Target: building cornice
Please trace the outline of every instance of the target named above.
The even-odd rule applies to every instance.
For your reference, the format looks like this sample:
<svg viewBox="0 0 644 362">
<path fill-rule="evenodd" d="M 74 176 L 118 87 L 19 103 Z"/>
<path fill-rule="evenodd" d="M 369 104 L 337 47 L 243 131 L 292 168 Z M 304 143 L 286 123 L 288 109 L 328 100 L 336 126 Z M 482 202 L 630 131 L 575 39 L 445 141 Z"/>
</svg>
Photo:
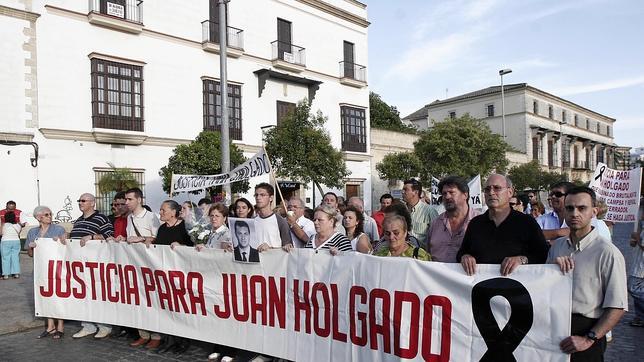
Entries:
<svg viewBox="0 0 644 362">
<path fill-rule="evenodd" d="M 0 132 L 0 140 L 2 141 L 15 142 L 33 142 L 34 135 L 30 133 L 20 133 L 4 132 Z"/>
<path fill-rule="evenodd" d="M 43 128 L 39 128 L 40 132 L 46 137 L 44 138 L 53 139 L 92 142 L 112 144 L 141 145 L 153 146 L 174 147 L 181 144 L 187 144 L 193 141 L 192 139 L 185 139 L 161 137 L 152 137 L 134 132 L 128 133 L 129 132 L 101 129 L 95 129 L 91 131 L 67 130 L 63 129 Z"/>
<path fill-rule="evenodd" d="M 40 14 L 24 10 L 16 9 L 8 6 L 0 5 L 0 15 L 2 15 L 28 21 L 33 22 L 37 20 L 37 18 L 41 16 Z"/>
<path fill-rule="evenodd" d="M 88 54 L 88 58 L 91 59 L 97 58 L 100 59 L 128 64 L 133 65 L 139 66 L 143 66 L 147 64 L 146 62 L 136 60 L 122 57 L 109 55 L 96 52 L 92 52 Z"/>
<path fill-rule="evenodd" d="M 604 121 L 614 123 L 617 119 L 602 114 L 594 111 L 572 102 L 557 96 L 534 87 L 528 85 L 526 88 L 527 91 L 533 92 L 544 97 L 553 99 L 557 101 L 565 104 L 571 108 L 574 108 L 581 112 L 587 112 L 592 114 L 596 116 L 596 118 L 600 118 Z"/>
<path fill-rule="evenodd" d="M 370 22 L 363 18 L 354 14 L 323 1 L 319 0 L 296 0 L 299 2 L 310 6 L 324 12 L 360 26 L 365 28 L 369 26 Z"/>
<path fill-rule="evenodd" d="M 356 161 L 360 162 L 365 161 L 369 161 L 371 158 L 370 154 L 352 152 L 346 151 L 342 151 L 343 158 L 347 161 Z"/>
</svg>

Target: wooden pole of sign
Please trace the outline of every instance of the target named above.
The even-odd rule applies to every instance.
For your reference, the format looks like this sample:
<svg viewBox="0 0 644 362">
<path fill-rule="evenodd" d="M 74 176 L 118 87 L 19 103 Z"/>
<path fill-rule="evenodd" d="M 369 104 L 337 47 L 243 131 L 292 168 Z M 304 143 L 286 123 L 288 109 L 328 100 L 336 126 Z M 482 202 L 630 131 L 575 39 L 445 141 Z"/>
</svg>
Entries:
<svg viewBox="0 0 644 362">
<path fill-rule="evenodd" d="M 637 189 L 638 191 L 638 202 L 638 209 L 634 226 L 634 232 L 637 233 L 639 229 L 638 229 L 641 222 L 640 219 L 642 217 L 641 213 L 641 209 L 642 205 L 640 203 L 641 197 L 640 190 L 641 192 L 642 182 L 642 170 L 643 170 L 640 166 L 639 171 L 639 184 Z M 633 171 L 632 169 L 631 172 Z"/>
<path fill-rule="evenodd" d="M 286 213 L 287 211 L 288 213 L 287 207 L 285 203 L 285 201 L 280 189 L 279 184 L 274 174 L 273 167 L 268 154 L 264 147 L 262 145 L 262 148 L 265 154 L 270 168 L 270 172 L 271 176 L 274 181 L 277 190 L 282 200 L 282 205 Z"/>
</svg>

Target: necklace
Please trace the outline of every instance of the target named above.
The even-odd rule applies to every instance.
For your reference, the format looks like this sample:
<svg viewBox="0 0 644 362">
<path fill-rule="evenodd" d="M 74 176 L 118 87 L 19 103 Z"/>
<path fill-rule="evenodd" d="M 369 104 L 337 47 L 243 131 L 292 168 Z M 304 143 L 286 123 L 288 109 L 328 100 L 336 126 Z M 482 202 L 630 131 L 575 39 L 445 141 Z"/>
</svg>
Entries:
<svg viewBox="0 0 644 362">
<path fill-rule="evenodd" d="M 168 222 L 168 226 L 169 228 L 172 227 L 176 226 L 180 220 L 178 219 L 176 219 L 174 223 L 171 225 L 170 226 Z"/>
</svg>

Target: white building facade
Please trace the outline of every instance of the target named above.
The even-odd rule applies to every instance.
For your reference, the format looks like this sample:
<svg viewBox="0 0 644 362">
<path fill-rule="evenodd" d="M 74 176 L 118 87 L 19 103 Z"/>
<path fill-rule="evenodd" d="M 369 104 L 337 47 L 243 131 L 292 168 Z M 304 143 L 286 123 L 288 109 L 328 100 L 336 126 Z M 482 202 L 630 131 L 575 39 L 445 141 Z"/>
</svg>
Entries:
<svg viewBox="0 0 644 362">
<path fill-rule="evenodd" d="M 543 169 L 568 173 L 571 180 L 589 181 L 598 161 L 614 166 L 621 155 L 621 149 L 615 144 L 613 133 L 615 119 L 601 114 L 526 84 L 504 85 L 505 109 L 505 126 L 506 142 L 516 150 L 507 154 L 511 164 L 522 164 L 536 159 Z M 484 120 L 495 134 L 503 134 L 502 104 L 500 86 L 495 86 L 447 99 L 434 101 L 403 119 L 422 130 L 432 126 L 433 122 L 439 122 L 468 114 L 474 118 Z"/>
<path fill-rule="evenodd" d="M 218 1 L 62 0 L 0 0 L 0 25 L 3 56 L 0 60 L 2 85 L 0 103 L 0 161 L 11 177 L 3 177 L 0 186 L 0 200 L 15 200 L 24 211 L 40 203 L 48 205 L 55 211 L 62 207 L 67 196 L 73 201 L 83 192 L 99 193 L 95 183 L 109 170 L 108 164 L 130 168 L 143 185 L 147 203 L 155 210 L 168 195 L 163 191 L 158 169 L 166 165 L 174 147 L 192 141 L 203 129 L 220 130 L 220 118 Z M 262 144 L 261 126 L 274 125 L 300 100 L 309 99 L 312 111 L 321 110 L 328 118 L 326 126 L 335 147 L 342 150 L 351 173 L 343 190 L 335 190 L 340 194 L 371 199 L 368 93 L 366 78 L 367 54 L 367 34 L 366 5 L 354 0 L 232 0 L 227 4 L 228 96 L 231 139 L 249 158 Z M 283 192 L 301 196 L 312 204 L 311 187 L 282 179 Z M 269 180 L 252 179 L 251 184 Z"/>
</svg>

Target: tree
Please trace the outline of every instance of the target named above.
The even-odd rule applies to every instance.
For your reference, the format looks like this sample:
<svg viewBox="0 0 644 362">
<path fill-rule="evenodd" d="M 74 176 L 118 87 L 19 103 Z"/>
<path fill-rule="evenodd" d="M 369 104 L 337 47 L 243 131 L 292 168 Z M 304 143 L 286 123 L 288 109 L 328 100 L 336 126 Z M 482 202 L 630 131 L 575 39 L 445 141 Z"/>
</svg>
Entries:
<svg viewBox="0 0 644 362">
<path fill-rule="evenodd" d="M 185 174 L 208 175 L 221 174 L 221 137 L 220 132 L 203 130 L 192 143 L 177 146 L 173 151 L 173 155 L 169 158 L 168 165 L 161 168 L 159 174 L 163 179 L 163 191 L 170 193 L 171 179 L 172 174 Z M 230 170 L 234 169 L 238 165 L 244 163 L 246 160 L 241 150 L 231 143 L 230 146 Z M 249 188 L 249 184 L 247 180 L 233 183 L 231 186 L 233 192 L 246 192 Z M 211 197 L 220 191 L 221 187 L 208 188 L 207 191 Z M 195 194 L 202 191 L 194 191 Z"/>
<path fill-rule="evenodd" d="M 98 183 L 99 190 L 103 195 L 112 192 L 118 192 L 125 191 L 132 188 L 141 186 L 132 173 L 129 168 L 116 168 L 113 163 L 107 162 L 111 169 L 111 172 L 107 173 L 101 177 Z"/>
<path fill-rule="evenodd" d="M 370 126 L 373 128 L 386 129 L 400 132 L 417 134 L 416 128 L 406 125 L 401 121 L 399 112 L 395 106 L 390 106 L 381 99 L 380 95 L 370 91 L 369 97 L 370 119 Z"/>
<path fill-rule="evenodd" d="M 346 166 L 342 153 L 334 148 L 331 144 L 331 139 L 324 126 L 327 119 L 319 110 L 315 115 L 310 113 L 310 106 L 307 99 L 299 102 L 294 111 L 281 120 L 278 126 L 270 129 L 264 134 L 265 147 L 273 166 L 275 174 L 280 177 L 291 179 L 305 184 L 313 182 L 322 194 L 321 185 L 339 188 L 343 186 L 343 179 L 350 174 Z"/>
<path fill-rule="evenodd" d="M 543 171 L 536 159 L 528 163 L 512 167 L 508 174 L 516 190 L 522 190 L 526 189 L 537 190 L 549 190 L 551 185 L 563 181 L 568 181 L 568 175 L 562 173 Z"/>
<path fill-rule="evenodd" d="M 423 166 L 417 156 L 412 152 L 402 152 L 398 153 L 394 153 L 386 155 L 381 162 L 375 165 L 381 179 L 392 180 L 407 180 L 413 177 L 419 177 L 423 172 Z"/>
<path fill-rule="evenodd" d="M 425 174 L 440 178 L 447 175 L 456 175 L 469 178 L 478 174 L 487 175 L 492 171 L 503 172 L 508 164 L 504 153 L 511 148 L 503 141 L 502 136 L 492 133 L 486 122 L 472 118 L 467 114 L 459 118 L 453 119 L 447 119 L 443 122 L 434 123 L 433 127 L 422 133 L 420 138 L 414 144 L 414 152 L 424 166 Z M 424 182 L 430 181 L 424 178 Z"/>
</svg>

